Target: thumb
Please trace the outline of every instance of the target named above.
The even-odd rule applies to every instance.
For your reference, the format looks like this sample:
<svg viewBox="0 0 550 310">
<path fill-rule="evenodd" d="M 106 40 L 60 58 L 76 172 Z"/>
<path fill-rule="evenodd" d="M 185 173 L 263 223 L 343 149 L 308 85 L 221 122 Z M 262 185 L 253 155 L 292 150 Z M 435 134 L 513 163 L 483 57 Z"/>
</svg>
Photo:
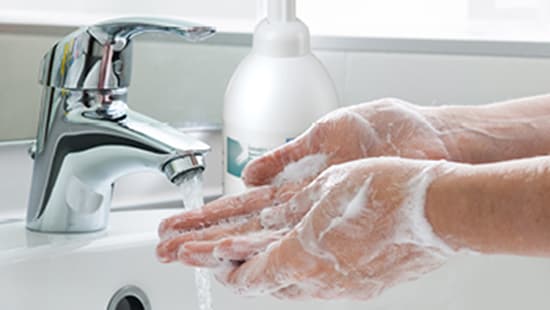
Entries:
<svg viewBox="0 0 550 310">
<path fill-rule="evenodd" d="M 245 168 L 242 175 L 243 180 L 247 186 L 258 186 L 268 184 L 270 184 L 279 173 L 283 171 L 288 164 L 295 162 L 309 155 L 317 153 L 319 148 L 318 144 L 311 140 L 312 135 L 307 132 L 293 141 L 277 148 L 250 162 Z"/>
</svg>

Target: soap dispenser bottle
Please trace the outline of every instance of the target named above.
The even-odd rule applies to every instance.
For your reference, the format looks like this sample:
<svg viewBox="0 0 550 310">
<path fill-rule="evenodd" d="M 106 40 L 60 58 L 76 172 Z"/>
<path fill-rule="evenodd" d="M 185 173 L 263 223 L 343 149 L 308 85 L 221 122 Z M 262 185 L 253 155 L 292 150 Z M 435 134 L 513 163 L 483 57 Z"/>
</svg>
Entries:
<svg viewBox="0 0 550 310">
<path fill-rule="evenodd" d="M 267 17 L 258 24 L 254 33 L 252 51 L 242 62 L 235 71 L 228 85 L 225 96 L 223 119 L 224 125 L 224 194 L 238 194 L 246 189 L 241 177 L 242 170 L 248 162 L 264 153 L 292 140 L 308 128 L 313 122 L 339 105 L 338 95 L 333 82 L 324 66 L 312 53 L 310 46 L 310 35 L 307 26 L 296 17 L 296 0 L 267 0 Z"/>
</svg>

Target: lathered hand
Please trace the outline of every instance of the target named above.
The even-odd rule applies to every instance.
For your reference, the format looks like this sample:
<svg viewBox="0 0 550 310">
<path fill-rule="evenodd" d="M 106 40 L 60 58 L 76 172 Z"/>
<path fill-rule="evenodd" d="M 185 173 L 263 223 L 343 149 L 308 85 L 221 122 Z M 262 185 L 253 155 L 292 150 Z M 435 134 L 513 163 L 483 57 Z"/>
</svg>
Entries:
<svg viewBox="0 0 550 310">
<path fill-rule="evenodd" d="M 275 177 L 290 164 L 301 160 L 309 156 L 321 154 L 325 156 L 325 160 L 320 167 L 319 171 L 332 165 L 368 157 L 391 156 L 419 159 L 451 159 L 452 157 L 443 141 L 441 131 L 437 128 L 441 121 L 432 115 L 430 108 L 423 108 L 398 99 L 382 99 L 375 101 L 340 109 L 328 114 L 317 122 L 303 134 L 293 141 L 259 158 L 248 165 L 243 172 L 243 180 L 250 186 L 255 186 L 273 183 Z"/>
<path fill-rule="evenodd" d="M 432 180 L 452 167 L 446 162 L 408 160 L 397 158 L 365 159 L 331 167 L 289 199 L 283 197 L 294 189 L 259 188 L 241 196 L 226 198 L 208 205 L 201 211 L 193 211 L 167 221 L 163 226 L 166 239 L 159 247 L 159 254 L 165 258 L 177 258 L 188 265 L 217 268 L 218 279 L 241 293 L 252 295 L 269 294 L 284 298 L 340 298 L 367 299 L 400 282 L 411 280 L 440 266 L 455 251 L 434 234 L 424 214 L 425 194 Z M 175 237 L 167 233 L 167 228 L 176 226 L 179 231 Z M 267 204 L 273 205 L 275 200 L 279 205 L 261 210 Z"/>
<path fill-rule="evenodd" d="M 217 220 L 236 216 L 245 217 L 264 208 L 274 206 L 286 201 L 329 166 L 353 160 L 374 156 L 397 156 L 436 159 L 446 158 L 450 156 L 440 137 L 440 133 L 433 125 L 433 117 L 427 117 L 427 110 L 397 99 L 383 99 L 376 101 L 342 109 L 330 113 L 316 123 L 307 131 L 295 140 L 259 158 L 248 165 L 243 173 L 244 180 L 250 186 L 263 186 L 241 196 L 226 198 L 206 206 L 203 211 L 181 214 L 166 220 L 160 227 L 160 235 L 165 240 L 159 247 L 159 257 L 167 263 L 176 259 L 175 250 L 179 243 L 195 238 L 197 234 L 179 233 L 196 227 L 192 225 L 214 225 Z M 247 222 L 244 228 L 241 223 L 225 225 L 234 227 L 230 229 L 233 233 L 257 229 L 257 223 Z M 200 222 L 205 215 L 209 222 Z"/>
</svg>

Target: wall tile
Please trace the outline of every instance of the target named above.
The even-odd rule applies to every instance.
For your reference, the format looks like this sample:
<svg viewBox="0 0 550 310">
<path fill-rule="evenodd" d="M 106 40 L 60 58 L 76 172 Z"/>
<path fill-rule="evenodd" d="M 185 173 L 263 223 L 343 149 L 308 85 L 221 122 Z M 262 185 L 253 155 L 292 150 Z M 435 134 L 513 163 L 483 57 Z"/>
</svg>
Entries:
<svg viewBox="0 0 550 310">
<path fill-rule="evenodd" d="M 192 44 L 173 42 L 153 42 L 149 41 L 137 43 L 135 51 L 133 78 L 130 90 L 129 101 L 132 108 L 164 121 L 174 123 L 193 121 L 221 122 L 222 117 L 223 99 L 227 84 L 237 66 L 249 51 L 249 47 L 244 47 Z"/>
<path fill-rule="evenodd" d="M 234 69 L 249 51 L 248 47 L 241 47 L 187 44 L 174 41 L 167 42 L 147 40 L 138 40 L 134 47 L 134 58 L 132 80 L 129 92 L 129 107 L 166 122 L 202 121 L 220 122 L 225 87 Z M 3 52 L 0 62 L 3 74 L 0 74 L 0 141 L 6 140 L 29 139 L 35 137 L 40 103 L 41 86 L 37 82 L 40 62 L 43 55 L 55 42 L 59 37 L 36 35 L 18 35 L 0 34 L 0 48 Z"/>
<path fill-rule="evenodd" d="M 344 98 L 345 85 L 346 63 L 346 52 L 330 51 L 314 51 L 314 53 L 320 60 L 324 65 L 331 76 L 335 84 L 337 90 L 340 97 L 340 102 L 343 102 Z"/>
<path fill-rule="evenodd" d="M 345 84 L 345 104 L 354 104 L 382 97 L 399 97 L 418 104 L 428 105 L 443 104 L 480 104 L 512 98 L 550 92 L 550 59 L 458 56 L 454 55 L 391 54 L 371 53 L 351 53 L 347 63 L 347 78 Z"/>
<path fill-rule="evenodd" d="M 548 92 L 550 88 L 550 59 L 462 56 L 450 55 L 403 54 L 329 51 L 319 50 L 316 54 L 325 65 L 333 78 L 345 106 L 386 96 L 399 97 L 420 104 L 479 104 L 499 100 Z M 130 88 L 129 103 L 131 108 L 166 122 L 177 123 L 192 121 L 221 122 L 224 92 L 228 81 L 236 67 L 249 51 L 248 46 L 228 46 L 182 43 L 178 41 L 146 40 L 137 40 L 134 49 L 133 80 Z M 35 134 L 39 108 L 41 87 L 37 84 L 38 68 L 42 54 L 59 38 L 55 36 L 0 34 L 0 47 L 3 51 L 0 66 L 4 74 L 0 74 L 0 141 L 33 138 Z"/>
<path fill-rule="evenodd" d="M 34 137 L 36 133 L 36 127 L 40 102 L 41 87 L 38 83 L 38 76 L 40 61 L 45 51 L 56 41 L 56 37 L 22 35 L 0 34 L 0 49 L 2 53 L 0 59 L 0 140 L 13 140 Z"/>
</svg>

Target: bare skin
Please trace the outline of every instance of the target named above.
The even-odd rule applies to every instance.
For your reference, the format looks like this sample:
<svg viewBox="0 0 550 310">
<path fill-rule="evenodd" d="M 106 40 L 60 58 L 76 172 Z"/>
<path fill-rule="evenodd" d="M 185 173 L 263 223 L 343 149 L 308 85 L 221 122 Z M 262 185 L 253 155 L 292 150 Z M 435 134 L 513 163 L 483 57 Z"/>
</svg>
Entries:
<svg viewBox="0 0 550 310">
<path fill-rule="evenodd" d="M 544 156 L 550 154 L 550 127 L 548 120 L 550 113 L 550 95 L 544 95 L 479 106 L 445 106 L 425 109 L 425 113 L 430 121 L 439 130 L 441 138 L 452 157 L 446 159 L 453 161 L 475 164 L 495 162 L 539 156 Z"/>
<path fill-rule="evenodd" d="M 550 156 L 541 157 L 473 166 L 462 166 L 458 169 L 435 180 L 429 190 L 426 203 L 426 215 L 434 230 L 450 245 L 455 249 L 466 248 L 489 254 L 507 254 L 550 257 Z"/>
<path fill-rule="evenodd" d="M 159 229 L 162 240 L 156 251 L 163 262 L 179 261 L 189 265 L 217 268 L 218 279 L 242 293 L 269 294 L 283 298 L 341 298 L 368 299 L 401 282 L 410 280 L 438 267 L 457 250 L 470 249 L 478 252 L 549 256 L 550 247 L 550 156 L 507 162 L 500 161 L 549 154 L 550 147 L 550 122 L 544 120 L 550 112 L 550 97 L 546 96 L 478 107 L 420 108 L 395 99 L 388 99 L 349 108 L 328 115 L 295 141 L 252 162 L 244 171 L 244 178 L 248 185 L 257 187 L 242 195 L 222 198 L 203 207 L 165 220 Z M 285 184 L 273 184 L 274 178 L 289 164 L 309 154 L 328 154 L 327 169 L 319 175 Z M 398 156 L 403 158 L 373 158 L 380 156 Z"/>
</svg>

